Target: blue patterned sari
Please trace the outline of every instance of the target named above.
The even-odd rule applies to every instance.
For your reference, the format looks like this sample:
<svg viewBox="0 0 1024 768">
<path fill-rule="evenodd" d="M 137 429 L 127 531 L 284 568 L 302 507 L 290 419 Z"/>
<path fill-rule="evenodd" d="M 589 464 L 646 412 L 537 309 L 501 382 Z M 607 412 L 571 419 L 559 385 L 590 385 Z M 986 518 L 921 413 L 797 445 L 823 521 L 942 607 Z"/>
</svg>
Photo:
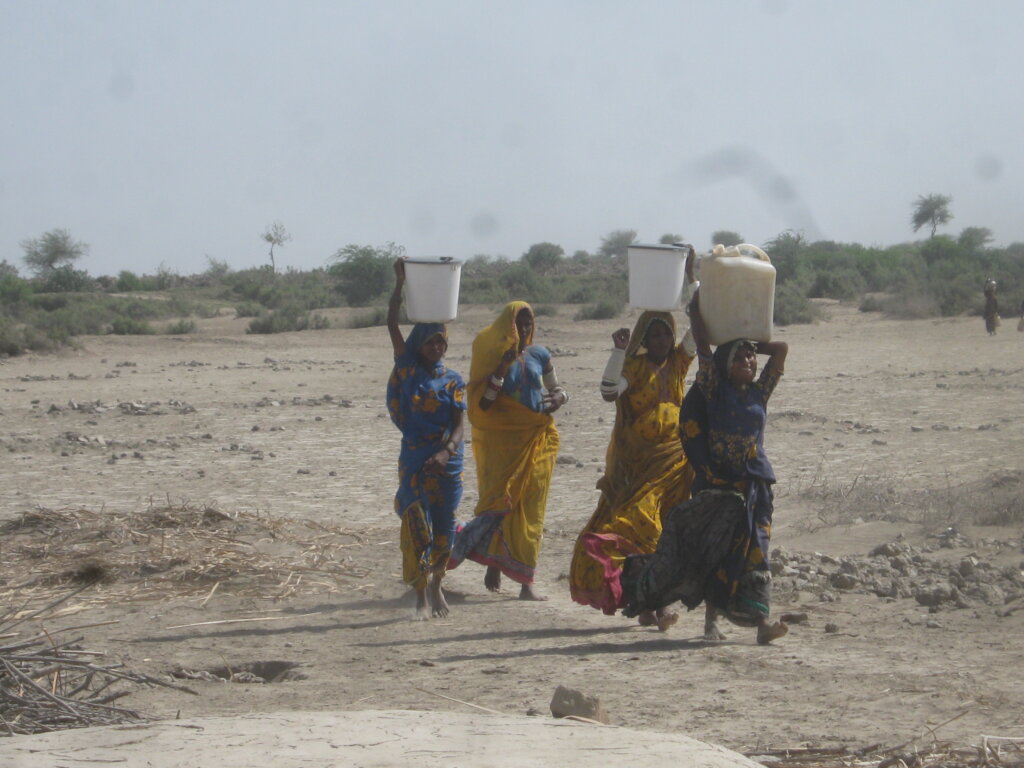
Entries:
<svg viewBox="0 0 1024 768">
<path fill-rule="evenodd" d="M 736 624 L 751 625 L 769 614 L 770 594 L 769 547 L 773 509 L 774 472 L 762 448 L 767 415 L 766 405 L 781 375 L 769 362 L 756 382 L 746 386 L 735 385 L 727 376 L 734 352 L 751 342 L 739 340 L 719 346 L 712 358 L 701 357 L 695 382 L 685 397 L 680 414 L 680 429 L 684 452 L 694 470 L 693 499 L 668 511 L 656 554 L 629 557 L 622 578 L 628 617 L 682 600 L 691 610 L 705 600 Z"/>
<path fill-rule="evenodd" d="M 406 340 L 404 353 L 396 357 L 387 388 L 387 405 L 392 421 L 403 432 L 399 460 L 399 485 L 395 498 L 395 510 L 402 520 L 401 543 L 403 555 L 403 579 L 417 590 L 425 587 L 429 574 L 446 569 L 455 530 L 455 511 L 462 497 L 463 446 L 461 441 L 448 461 L 443 473 L 428 473 L 423 470 L 426 462 L 446 445 L 451 436 L 455 410 L 465 411 L 465 385 L 461 376 L 440 362 L 428 369 L 418 354 L 424 342 L 438 334 L 447 335 L 442 324 L 423 323 L 415 325 Z"/>
</svg>

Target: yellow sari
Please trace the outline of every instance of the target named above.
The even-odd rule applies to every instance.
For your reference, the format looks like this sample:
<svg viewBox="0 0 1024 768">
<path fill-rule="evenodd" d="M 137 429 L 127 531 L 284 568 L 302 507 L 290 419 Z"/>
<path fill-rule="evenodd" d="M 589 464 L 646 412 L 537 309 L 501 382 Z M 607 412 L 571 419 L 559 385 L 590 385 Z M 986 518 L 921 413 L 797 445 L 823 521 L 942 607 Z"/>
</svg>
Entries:
<svg viewBox="0 0 1024 768">
<path fill-rule="evenodd" d="M 459 530 L 448 567 L 454 568 L 464 559 L 499 568 L 508 577 L 522 584 L 532 584 L 540 550 L 548 491 L 559 444 L 559 438 L 552 415 L 532 410 L 509 394 L 533 381 L 533 386 L 540 387 L 537 360 L 550 357 L 545 349 L 531 347 L 532 337 L 526 340 L 526 347 L 508 374 L 502 391 L 486 411 L 479 404 L 489 379 L 506 350 L 519 344 L 515 316 L 523 309 L 532 311 L 526 302 L 516 301 L 508 304 L 494 322 L 479 333 L 473 343 L 468 394 L 468 407 L 479 497 L 472 520 Z"/>
<path fill-rule="evenodd" d="M 674 318 L 668 312 L 643 312 L 631 335 L 622 374 L 629 386 L 616 400 L 616 420 L 607 452 L 605 473 L 596 486 L 602 493 L 596 510 L 577 539 L 569 577 L 571 597 L 578 603 L 592 606 L 611 616 L 622 606 L 622 593 L 619 578 L 626 555 L 655 552 L 662 528 L 661 512 L 689 498 L 693 475 L 683 452 L 679 434 L 679 413 L 684 394 L 686 374 L 693 359 L 679 344 L 659 366 L 650 362 L 641 346 L 650 324 L 657 320 L 665 323 L 676 336 Z"/>
</svg>

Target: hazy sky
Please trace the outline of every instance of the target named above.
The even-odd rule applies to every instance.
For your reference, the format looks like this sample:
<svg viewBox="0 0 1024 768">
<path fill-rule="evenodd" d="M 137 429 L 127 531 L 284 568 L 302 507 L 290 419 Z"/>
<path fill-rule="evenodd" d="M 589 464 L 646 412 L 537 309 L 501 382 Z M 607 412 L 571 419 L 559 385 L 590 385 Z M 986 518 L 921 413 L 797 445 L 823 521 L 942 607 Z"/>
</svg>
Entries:
<svg viewBox="0 0 1024 768">
<path fill-rule="evenodd" d="M 208 256 L 240 269 L 269 261 L 260 234 L 276 219 L 295 239 L 275 253 L 279 267 L 316 268 L 344 244 L 402 244 L 411 256 L 500 254 L 515 258 L 537 241 L 593 251 L 610 230 L 632 228 L 647 242 L 675 232 L 706 248 L 715 229 L 730 229 L 759 244 L 790 228 L 811 238 L 884 245 L 916 238 L 908 225 L 914 199 L 929 192 L 952 195 L 954 220 L 940 231 L 956 234 L 966 226 L 989 226 L 999 245 L 1024 240 L 1024 98 L 1024 3 L 1017 0 L 882 0 L 532 1 L 173 0 L 0 0 L 0 258 L 23 268 L 21 241 L 63 227 L 92 248 L 79 265 L 93 274 L 154 273 L 161 264 L 184 275 L 205 270 Z"/>
</svg>

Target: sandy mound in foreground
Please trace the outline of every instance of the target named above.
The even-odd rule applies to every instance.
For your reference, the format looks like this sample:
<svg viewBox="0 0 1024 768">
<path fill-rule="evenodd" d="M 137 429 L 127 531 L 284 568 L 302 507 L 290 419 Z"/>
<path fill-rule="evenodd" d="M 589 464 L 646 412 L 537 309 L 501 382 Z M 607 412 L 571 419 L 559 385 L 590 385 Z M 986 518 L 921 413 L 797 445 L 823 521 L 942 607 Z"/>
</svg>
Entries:
<svg viewBox="0 0 1024 768">
<path fill-rule="evenodd" d="M 339 765 L 363 768 L 417 765 L 421 768 L 482 767 L 523 768 L 603 764 L 684 765 L 693 768 L 753 768 L 759 765 L 735 752 L 683 736 L 538 718 L 395 710 L 389 711 L 288 712 L 230 717 L 205 717 L 127 726 L 80 729 L 33 736 L 21 736 L 0 740 L 0 764 L 13 768 L 53 764 L 43 758 L 172 768 L 216 765 L 220 768 L 250 768 L 256 764 L 282 768 Z"/>
</svg>

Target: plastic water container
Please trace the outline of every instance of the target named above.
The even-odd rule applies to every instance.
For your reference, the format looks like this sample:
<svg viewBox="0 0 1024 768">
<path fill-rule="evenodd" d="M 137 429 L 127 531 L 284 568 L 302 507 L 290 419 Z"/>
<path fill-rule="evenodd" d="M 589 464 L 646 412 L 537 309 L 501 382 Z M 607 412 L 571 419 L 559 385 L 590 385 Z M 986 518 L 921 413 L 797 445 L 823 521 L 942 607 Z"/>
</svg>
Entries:
<svg viewBox="0 0 1024 768">
<path fill-rule="evenodd" d="M 648 310 L 671 310 L 679 308 L 685 276 L 685 264 L 687 249 L 671 245 L 636 245 L 628 247 L 627 253 L 629 276 L 629 305 L 634 308 Z"/>
<path fill-rule="evenodd" d="M 457 315 L 462 263 L 449 257 L 410 259 L 405 260 L 406 289 L 405 300 L 406 315 L 411 322 L 421 322 L 444 323 L 455 319 Z"/>
<path fill-rule="evenodd" d="M 759 247 L 749 244 L 727 247 L 715 245 L 711 253 L 700 258 L 700 310 L 712 345 L 717 345 L 740 338 L 756 341 L 770 341 L 772 336 L 776 271 L 767 255 Z"/>
</svg>

